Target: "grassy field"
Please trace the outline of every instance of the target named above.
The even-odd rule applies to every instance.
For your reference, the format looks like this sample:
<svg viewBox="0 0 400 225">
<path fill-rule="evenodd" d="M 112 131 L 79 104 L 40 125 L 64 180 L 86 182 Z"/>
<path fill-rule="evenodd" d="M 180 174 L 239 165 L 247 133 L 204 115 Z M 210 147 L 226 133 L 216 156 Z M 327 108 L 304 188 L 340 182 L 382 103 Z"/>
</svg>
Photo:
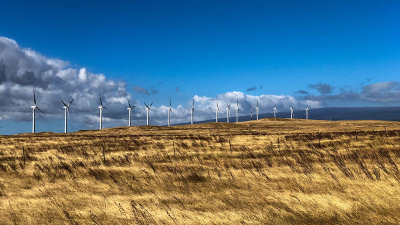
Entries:
<svg viewBox="0 0 400 225">
<path fill-rule="evenodd" d="M 278 119 L 264 119 L 259 121 L 243 122 L 236 124 L 214 123 L 169 127 L 128 127 L 105 129 L 101 131 L 84 131 L 68 134 L 43 133 L 0 136 L 0 224 L 205 224 L 255 224 L 395 224 L 400 222 L 400 123 L 384 121 L 343 121 L 337 122 L 325 121 Z"/>
</svg>

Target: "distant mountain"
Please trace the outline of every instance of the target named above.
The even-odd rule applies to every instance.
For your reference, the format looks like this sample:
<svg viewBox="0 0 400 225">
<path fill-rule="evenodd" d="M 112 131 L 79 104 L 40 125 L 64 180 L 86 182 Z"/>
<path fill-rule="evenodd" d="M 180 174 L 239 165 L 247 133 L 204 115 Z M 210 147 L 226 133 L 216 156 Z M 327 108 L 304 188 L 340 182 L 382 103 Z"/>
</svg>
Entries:
<svg viewBox="0 0 400 225">
<path fill-rule="evenodd" d="M 400 121 L 400 107 L 324 107 L 326 108 L 309 109 L 309 119 L 320 120 L 379 120 L 396 121 Z M 294 118 L 301 119 L 305 119 L 305 110 L 298 110 L 294 112 Z M 277 115 L 278 118 L 290 118 L 290 111 L 288 110 L 284 112 L 278 112 Z M 273 117 L 273 113 L 263 113 L 259 115 L 259 119 Z M 250 115 L 239 116 L 239 121 L 250 121 Z M 210 120 L 200 121 L 194 122 L 197 123 L 215 122 L 215 118 Z M 231 122 L 235 122 L 236 118 L 234 116 L 229 118 Z M 218 118 L 220 122 L 226 122 L 226 117 L 224 118 Z M 256 119 L 256 115 L 254 113 L 252 119 L 254 120 Z"/>
<path fill-rule="evenodd" d="M 325 107 L 327 108 L 310 109 L 309 114 L 309 119 L 324 120 L 381 120 L 396 121 L 400 121 L 400 107 Z M 305 119 L 305 110 L 300 111 L 295 111 L 294 116 L 296 118 Z M 281 112 L 283 113 L 278 113 L 278 117 L 282 117 L 286 118 L 290 117 L 290 112 Z M 261 118 L 269 117 L 273 116 L 273 113 L 262 114 Z"/>
</svg>

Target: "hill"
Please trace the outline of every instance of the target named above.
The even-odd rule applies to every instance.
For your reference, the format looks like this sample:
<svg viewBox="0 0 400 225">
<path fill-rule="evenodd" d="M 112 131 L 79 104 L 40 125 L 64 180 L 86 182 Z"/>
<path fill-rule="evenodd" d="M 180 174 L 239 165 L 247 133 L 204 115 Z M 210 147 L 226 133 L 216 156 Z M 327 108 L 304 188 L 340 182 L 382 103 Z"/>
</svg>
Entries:
<svg viewBox="0 0 400 225">
<path fill-rule="evenodd" d="M 212 123 L 166 127 L 149 126 L 112 128 L 99 131 L 84 131 L 68 134 L 47 133 L 0 136 L 0 224 L 7 224 L 177 224 L 197 224 L 201 223 L 232 224 L 245 223 L 290 224 L 397 223 L 400 219 L 400 174 L 399 170 L 400 150 L 400 122 L 376 121 L 322 121 L 294 119 L 263 119 L 258 121 L 241 122 L 236 124 Z"/>
<path fill-rule="evenodd" d="M 322 108 L 309 109 L 309 118 L 315 120 L 329 120 L 333 121 L 348 120 L 373 120 L 396 121 L 400 121 L 400 107 L 326 107 Z M 294 112 L 294 118 L 301 119 L 305 119 L 305 109 L 299 110 L 297 107 Z M 251 119 L 250 115 L 239 116 L 238 120 L 241 122 L 255 120 L 256 117 L 253 111 L 253 116 Z M 278 109 L 277 118 L 290 118 L 290 111 L 279 111 Z M 260 119 L 268 118 L 272 118 L 274 116 L 273 113 L 260 113 L 259 116 Z M 195 121 L 195 123 L 200 123 L 215 122 L 215 119 L 210 119 L 212 120 Z M 224 118 L 219 118 L 220 122 L 226 122 L 226 117 Z M 230 117 L 230 121 L 236 121 L 236 117 Z M 189 124 L 188 122 L 183 124 Z"/>
</svg>

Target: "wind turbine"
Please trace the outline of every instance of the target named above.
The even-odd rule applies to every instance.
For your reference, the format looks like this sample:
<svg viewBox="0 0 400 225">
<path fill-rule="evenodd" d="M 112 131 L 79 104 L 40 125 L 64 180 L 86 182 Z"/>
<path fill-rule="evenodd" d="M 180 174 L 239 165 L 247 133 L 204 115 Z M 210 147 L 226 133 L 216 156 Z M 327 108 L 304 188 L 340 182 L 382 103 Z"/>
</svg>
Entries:
<svg viewBox="0 0 400 225">
<path fill-rule="evenodd" d="M 128 98 L 127 100 L 128 104 L 128 108 L 127 109 L 129 113 L 128 125 L 130 128 L 131 124 L 131 114 L 132 108 L 133 110 L 136 106 L 130 104 L 130 102 Z"/>
<path fill-rule="evenodd" d="M 275 118 L 276 118 L 277 110 L 276 104 L 275 104 L 273 109 L 274 117 Z"/>
<path fill-rule="evenodd" d="M 256 114 L 257 121 L 259 118 L 258 116 L 259 112 L 259 108 L 258 99 L 257 101 Z"/>
<path fill-rule="evenodd" d="M 65 124 L 64 133 L 67 133 L 67 117 L 69 114 L 69 108 L 73 101 L 74 101 L 73 97 L 69 104 L 67 104 L 61 99 L 60 99 L 64 106 L 63 107 L 65 111 Z"/>
<path fill-rule="evenodd" d="M 36 109 L 43 113 L 45 113 L 37 106 L 35 92 L 33 89 L 34 104 L 35 105 L 31 106 L 32 110 L 33 120 L 32 129 L 32 133 L 35 133 L 35 111 Z"/>
<path fill-rule="evenodd" d="M 99 93 L 100 105 L 101 106 L 98 106 L 100 112 L 99 117 L 99 121 L 100 131 L 102 128 L 102 113 L 103 109 L 107 109 L 107 107 L 103 106 L 102 98 L 101 97 Z"/>
<path fill-rule="evenodd" d="M 238 120 L 238 114 L 239 110 L 238 99 L 237 100 L 236 113 L 236 122 L 240 122 Z"/>
<path fill-rule="evenodd" d="M 253 106 L 251 106 L 250 115 L 250 120 L 252 120 L 253 112 Z"/>
<path fill-rule="evenodd" d="M 193 115 L 195 110 L 194 105 L 194 100 L 193 98 L 192 107 L 190 107 L 191 113 L 191 125 L 193 125 Z"/>
<path fill-rule="evenodd" d="M 216 122 L 218 122 L 218 112 L 219 110 L 218 101 L 217 99 L 216 106 Z"/>
<path fill-rule="evenodd" d="M 172 106 L 171 99 L 170 97 L 170 102 L 168 112 L 168 126 L 170 126 L 170 117 L 172 110 Z"/>
<path fill-rule="evenodd" d="M 306 112 L 306 118 L 308 121 L 309 113 L 309 109 L 308 104 L 305 110 Z"/>
<path fill-rule="evenodd" d="M 291 105 L 290 110 L 290 118 L 293 119 L 294 115 L 294 110 L 293 105 Z"/>
<path fill-rule="evenodd" d="M 149 119 L 150 114 L 148 113 L 150 113 L 150 109 L 153 103 L 153 101 L 150 105 L 149 107 L 146 103 L 144 103 L 146 107 L 147 115 L 147 125 L 149 125 L 149 121 L 150 117 Z"/>
<path fill-rule="evenodd" d="M 230 106 L 232 105 L 228 104 L 227 105 L 227 109 L 226 107 L 227 113 L 227 123 L 229 123 L 230 110 Z"/>
</svg>

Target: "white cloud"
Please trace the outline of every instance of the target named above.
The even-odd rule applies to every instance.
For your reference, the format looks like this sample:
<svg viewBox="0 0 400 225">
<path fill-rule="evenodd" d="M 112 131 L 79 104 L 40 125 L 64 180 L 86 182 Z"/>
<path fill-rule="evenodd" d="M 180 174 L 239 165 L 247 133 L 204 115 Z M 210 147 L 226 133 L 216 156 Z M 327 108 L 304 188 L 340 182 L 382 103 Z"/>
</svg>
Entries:
<svg viewBox="0 0 400 225">
<path fill-rule="evenodd" d="M 46 111 L 46 118 L 57 118 L 62 117 L 60 98 L 68 101 L 72 98 L 76 99 L 71 107 L 71 114 L 74 114 L 73 119 L 82 123 L 83 128 L 90 128 L 97 125 L 92 117 L 97 111 L 96 105 L 99 104 L 98 94 L 100 93 L 104 96 L 104 101 L 110 108 L 104 119 L 106 121 L 113 121 L 124 113 L 124 108 L 121 107 L 128 95 L 125 83 L 108 79 L 102 74 L 94 74 L 89 72 L 84 68 L 77 69 L 68 67 L 69 63 L 63 60 L 48 58 L 30 49 L 21 49 L 15 41 L 4 37 L 0 37 L 0 103 L 1 119 L 25 120 L 29 119 L 30 107 L 33 103 L 32 89 L 35 89 L 37 93 L 37 101 L 39 106 Z"/>
</svg>

